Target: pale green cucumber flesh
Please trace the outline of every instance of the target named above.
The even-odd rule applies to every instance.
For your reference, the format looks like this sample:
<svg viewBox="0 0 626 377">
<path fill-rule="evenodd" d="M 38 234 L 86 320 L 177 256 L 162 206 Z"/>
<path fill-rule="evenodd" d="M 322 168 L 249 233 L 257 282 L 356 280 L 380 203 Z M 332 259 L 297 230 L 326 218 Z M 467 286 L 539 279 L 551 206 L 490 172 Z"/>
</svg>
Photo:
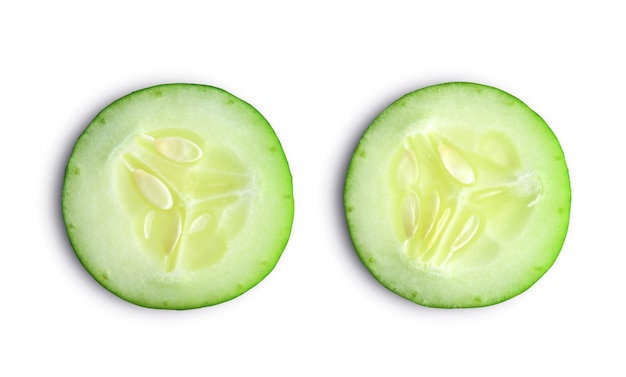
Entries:
<svg viewBox="0 0 626 377">
<path fill-rule="evenodd" d="M 561 146 L 551 130 L 541 117 L 518 99 L 496 88 L 477 84 L 457 82 L 430 86 L 405 95 L 382 112 L 366 130 L 355 150 L 346 175 L 344 201 L 349 232 L 359 257 L 375 278 L 393 292 L 421 305 L 446 308 L 487 306 L 504 301 L 528 289 L 553 265 L 563 245 L 569 221 L 571 195 L 568 171 Z"/>
<path fill-rule="evenodd" d="M 268 122 L 249 104 L 218 88 L 192 84 L 166 84 L 140 90 L 119 99 L 100 112 L 77 140 L 67 165 L 63 190 L 62 206 L 68 237 L 79 259 L 92 276 L 107 289 L 129 302 L 150 308 L 188 309 L 218 304 L 240 295 L 259 283 L 276 265 L 289 239 L 294 209 L 291 174 L 281 144 Z"/>
</svg>

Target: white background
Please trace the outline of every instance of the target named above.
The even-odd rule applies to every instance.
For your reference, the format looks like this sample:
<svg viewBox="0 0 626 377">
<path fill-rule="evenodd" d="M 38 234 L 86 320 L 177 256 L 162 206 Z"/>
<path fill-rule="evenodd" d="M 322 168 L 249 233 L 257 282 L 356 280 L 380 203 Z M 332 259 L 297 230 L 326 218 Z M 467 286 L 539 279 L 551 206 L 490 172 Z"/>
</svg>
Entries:
<svg viewBox="0 0 626 377">
<path fill-rule="evenodd" d="M 0 376 L 68 375 L 270 375 L 274 376 L 363 375 L 547 375 L 624 376 L 625 294 L 624 120 L 626 75 L 624 10 L 619 2 L 479 1 L 203 1 L 4 1 L 0 7 L 0 104 L 2 183 L 2 270 L 0 274 Z M 102 107 L 133 90 L 165 82 L 195 82 L 221 87 L 255 106 L 272 124 L 284 147 L 293 174 L 296 211 L 291 238 L 280 262 L 265 280 L 242 297 L 214 307 L 181 312 L 144 309 L 122 301 L 99 286 L 81 267 L 66 239 L 60 211 L 60 195 L 65 164 L 75 139 Z M 361 265 L 352 248 L 344 222 L 342 202 L 343 176 L 353 148 L 367 125 L 385 107 L 405 93 L 430 84 L 461 80 L 496 86 L 522 99 L 547 121 L 561 141 L 570 170 L 573 195 L 570 229 L 562 252 L 554 267 L 528 292 L 497 306 L 466 310 L 438 310 L 421 307 L 392 294 L 377 283 Z"/>
</svg>

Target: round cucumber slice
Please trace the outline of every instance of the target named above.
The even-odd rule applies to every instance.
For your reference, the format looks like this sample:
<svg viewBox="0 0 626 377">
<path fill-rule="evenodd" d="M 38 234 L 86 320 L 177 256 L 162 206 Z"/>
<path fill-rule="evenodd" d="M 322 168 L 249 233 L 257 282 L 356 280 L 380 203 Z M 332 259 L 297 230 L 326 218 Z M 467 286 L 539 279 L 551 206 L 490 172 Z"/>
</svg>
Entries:
<svg viewBox="0 0 626 377">
<path fill-rule="evenodd" d="M 543 119 L 518 99 L 496 88 L 472 83 L 456 82 L 430 86 L 405 95 L 382 112 L 365 131 L 355 150 L 346 175 L 344 197 L 347 223 L 354 247 L 362 262 L 382 285 L 401 296 L 424 306 L 445 308 L 486 306 L 501 302 L 517 295 L 529 288 L 553 265 L 563 245 L 568 226 L 571 196 L 568 169 L 558 140 Z"/>
<path fill-rule="evenodd" d="M 100 284 L 118 296 L 137 305 L 154 308 L 187 309 L 218 304 L 242 294 L 257 284 L 274 268 L 287 244 L 292 225 L 294 209 L 291 173 L 279 140 L 265 118 L 249 104 L 218 88 L 192 84 L 165 84 L 136 91 L 112 103 L 99 113 L 77 140 L 66 168 L 62 199 L 62 211 L 69 239 L 81 263 Z"/>
</svg>

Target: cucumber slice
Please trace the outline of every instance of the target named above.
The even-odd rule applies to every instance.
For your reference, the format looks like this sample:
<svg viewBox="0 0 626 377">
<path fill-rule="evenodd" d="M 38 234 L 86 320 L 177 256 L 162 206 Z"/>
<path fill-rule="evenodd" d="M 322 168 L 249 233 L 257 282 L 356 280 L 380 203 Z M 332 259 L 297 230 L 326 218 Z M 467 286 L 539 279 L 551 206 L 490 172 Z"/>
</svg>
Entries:
<svg viewBox="0 0 626 377">
<path fill-rule="evenodd" d="M 291 174 L 281 145 L 272 128 L 259 112 L 245 102 L 218 88 L 192 84 L 166 84 L 139 90 L 114 102 L 99 113 L 78 139 L 67 164 L 62 197 L 62 210 L 69 240 L 82 264 L 100 284 L 123 299 L 141 306 L 154 308 L 187 309 L 218 304 L 242 294 L 257 284 L 274 268 L 287 244 L 293 220 L 294 207 Z"/>
<path fill-rule="evenodd" d="M 430 86 L 405 95 L 382 112 L 365 131 L 353 154 L 345 179 L 344 200 L 347 223 L 354 247 L 362 262 L 382 285 L 401 296 L 424 306 L 447 308 L 487 306 L 504 301 L 528 289 L 552 266 L 561 250 L 568 227 L 571 195 L 568 171 L 560 143 L 542 118 L 518 99 L 496 88 L 472 83 L 457 82 Z"/>
</svg>

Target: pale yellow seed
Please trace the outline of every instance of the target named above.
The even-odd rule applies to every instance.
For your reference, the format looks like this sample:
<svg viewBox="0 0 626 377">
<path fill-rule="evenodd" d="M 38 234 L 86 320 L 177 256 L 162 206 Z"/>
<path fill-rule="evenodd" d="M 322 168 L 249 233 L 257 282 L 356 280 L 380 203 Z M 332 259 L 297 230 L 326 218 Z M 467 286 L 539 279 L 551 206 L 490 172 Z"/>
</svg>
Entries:
<svg viewBox="0 0 626 377">
<path fill-rule="evenodd" d="M 463 184 L 472 184 L 475 180 L 474 172 L 468 161 L 455 150 L 445 144 L 440 144 L 438 147 L 438 151 L 442 161 L 446 169 L 450 175 Z"/>
<path fill-rule="evenodd" d="M 414 235 L 417 229 L 419 220 L 419 200 L 414 191 L 410 191 L 404 198 L 402 205 L 402 220 L 406 239 L 411 239 Z"/>
<path fill-rule="evenodd" d="M 173 205 L 173 198 L 168 188 L 160 179 L 141 169 L 134 169 L 133 174 L 136 183 L 139 190 L 148 201 L 157 208 L 165 210 L 170 209 Z"/>
<path fill-rule="evenodd" d="M 422 213 L 423 219 L 422 224 L 425 226 L 421 226 L 423 232 L 422 234 L 422 238 L 427 238 L 433 229 L 439 212 L 440 200 L 439 196 L 437 192 L 433 192 L 431 197 L 427 198 L 427 200 L 424 200 L 424 206 Z"/>
<path fill-rule="evenodd" d="M 400 160 L 398 164 L 397 175 L 397 183 L 400 188 L 407 188 L 414 184 L 417 180 L 418 176 L 418 165 L 416 157 L 413 151 L 409 149 L 405 149 Z"/>
<path fill-rule="evenodd" d="M 155 216 L 155 211 L 150 211 L 146 216 L 144 219 L 144 237 L 149 240 L 152 232 L 153 224 Z"/>
<path fill-rule="evenodd" d="M 211 216 L 208 214 L 203 214 L 194 219 L 191 225 L 190 226 L 189 231 L 190 233 L 199 232 L 203 230 L 211 219 Z"/>
<path fill-rule="evenodd" d="M 162 137 L 154 139 L 154 146 L 162 155 L 173 161 L 187 163 L 199 160 L 203 155 L 201 148 L 190 140 L 180 137 Z"/>
<path fill-rule="evenodd" d="M 477 233 L 480 223 L 480 218 L 476 215 L 472 215 L 464 224 L 460 232 L 453 243 L 451 247 L 451 252 L 453 253 L 460 249 L 470 242 L 474 238 Z"/>
</svg>

